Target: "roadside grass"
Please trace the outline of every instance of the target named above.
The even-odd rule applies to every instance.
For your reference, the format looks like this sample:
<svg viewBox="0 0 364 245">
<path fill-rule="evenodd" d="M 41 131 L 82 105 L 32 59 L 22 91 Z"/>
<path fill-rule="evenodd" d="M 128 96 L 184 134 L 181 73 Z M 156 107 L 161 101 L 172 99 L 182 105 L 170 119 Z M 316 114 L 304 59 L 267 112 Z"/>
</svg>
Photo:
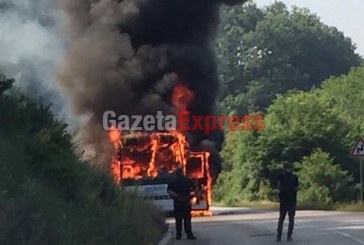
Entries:
<svg viewBox="0 0 364 245">
<path fill-rule="evenodd" d="M 32 138 L 26 130 L 19 129 L 11 134 L 0 131 L 0 244 L 19 245 L 27 244 L 34 245 L 52 244 L 57 245 L 105 245 L 121 244 L 130 245 L 138 244 L 145 245 L 154 245 L 161 239 L 164 228 L 164 221 L 158 211 L 135 195 L 124 191 L 116 187 L 108 175 L 95 171 L 79 160 L 72 152 L 64 149 L 53 151 L 51 142 L 46 141 L 41 144 Z"/>
<path fill-rule="evenodd" d="M 364 204 L 356 203 L 352 203 L 350 204 L 341 204 L 336 206 L 336 210 L 340 211 L 353 212 L 364 212 Z"/>
<path fill-rule="evenodd" d="M 358 212 L 364 212 L 364 204 L 356 203 L 357 202 L 345 204 L 341 203 L 333 205 L 329 205 L 314 203 L 302 203 L 298 202 L 297 206 L 297 210 L 314 210 L 331 211 L 335 211 Z M 273 209 L 275 210 L 279 208 L 279 203 L 270 201 L 256 201 L 252 202 L 246 201 L 240 201 L 233 204 L 226 204 L 222 202 L 213 202 L 213 206 L 218 207 L 243 207 L 260 209 L 265 210 L 269 210 Z"/>
<path fill-rule="evenodd" d="M 226 204 L 222 202 L 213 202 L 213 206 L 220 207 L 245 207 L 249 208 L 266 209 L 275 209 L 279 207 L 279 203 L 268 201 L 257 201 L 251 202 L 243 200 L 233 204 Z"/>
<path fill-rule="evenodd" d="M 167 228 L 162 214 L 154 207 L 133 193 L 127 192 L 120 187 L 115 185 L 109 172 L 94 168 L 86 162 L 82 161 L 76 153 L 71 134 L 66 130 L 67 125 L 55 118 L 50 108 L 23 94 L 17 89 L 11 89 L 11 81 L 2 80 L 0 75 L 0 244 L 15 245 L 121 245 L 153 245 L 158 243 Z"/>
</svg>

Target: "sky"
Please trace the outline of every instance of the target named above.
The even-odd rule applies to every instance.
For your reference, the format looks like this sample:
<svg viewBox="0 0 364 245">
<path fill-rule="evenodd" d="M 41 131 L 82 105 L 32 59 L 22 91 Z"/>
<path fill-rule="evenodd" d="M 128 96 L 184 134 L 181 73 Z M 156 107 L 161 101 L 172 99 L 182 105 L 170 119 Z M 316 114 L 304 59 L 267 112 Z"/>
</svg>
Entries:
<svg viewBox="0 0 364 245">
<path fill-rule="evenodd" d="M 312 12 L 316 14 L 320 17 L 322 22 L 330 26 L 334 26 L 336 27 L 345 34 L 345 36 L 349 37 L 356 46 L 357 47 L 356 52 L 364 57 L 364 30 L 363 26 L 364 20 L 364 16 L 363 12 L 364 8 L 364 0 L 350 0 L 346 1 L 342 0 L 279 0 L 285 3 L 289 8 L 293 5 L 300 7 L 304 7 L 308 8 Z M 274 0 L 254 0 L 255 3 L 260 7 L 268 5 L 274 2 Z"/>
</svg>

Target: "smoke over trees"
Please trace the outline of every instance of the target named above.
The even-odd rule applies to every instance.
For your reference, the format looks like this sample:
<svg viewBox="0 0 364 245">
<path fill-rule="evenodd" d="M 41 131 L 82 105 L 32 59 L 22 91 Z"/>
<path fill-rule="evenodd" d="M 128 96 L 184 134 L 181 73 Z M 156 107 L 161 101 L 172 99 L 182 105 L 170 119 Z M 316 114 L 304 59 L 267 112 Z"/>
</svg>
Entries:
<svg viewBox="0 0 364 245">
<path fill-rule="evenodd" d="M 16 78 L 16 84 L 24 90 L 42 98 L 43 103 L 53 103 L 52 110 L 58 115 L 62 117 L 67 117 L 69 123 L 71 119 L 68 109 L 68 105 L 59 92 L 53 73 L 57 61 L 63 52 L 63 42 L 58 33 L 58 24 L 62 17 L 54 0 L 5 0 L 0 2 L 0 70 L 8 76 Z"/>
<path fill-rule="evenodd" d="M 127 115 L 136 114 L 154 114 L 161 110 L 165 113 L 176 113 L 171 102 L 171 98 L 174 86 L 178 83 L 183 84 L 194 92 L 195 96 L 188 109 L 194 114 L 204 115 L 213 114 L 215 102 L 219 91 L 219 85 L 213 49 L 213 43 L 219 22 L 219 7 L 222 3 L 231 4 L 245 1 L 179 0 L 133 0 L 115 1 L 111 0 L 87 1 L 61 0 L 60 4 L 67 17 L 66 31 L 68 42 L 67 53 L 64 61 L 58 72 L 59 81 L 65 92 L 71 99 L 74 111 L 78 116 L 87 116 L 89 120 L 84 126 L 83 137 L 99 152 L 107 152 L 107 144 L 100 141 L 105 133 L 102 129 L 102 116 L 105 111 L 112 110 L 119 114 Z M 223 140 L 222 132 L 207 137 L 201 133 L 193 133 L 190 142 L 199 148 L 204 140 L 215 143 L 215 149 L 219 150 Z"/>
</svg>

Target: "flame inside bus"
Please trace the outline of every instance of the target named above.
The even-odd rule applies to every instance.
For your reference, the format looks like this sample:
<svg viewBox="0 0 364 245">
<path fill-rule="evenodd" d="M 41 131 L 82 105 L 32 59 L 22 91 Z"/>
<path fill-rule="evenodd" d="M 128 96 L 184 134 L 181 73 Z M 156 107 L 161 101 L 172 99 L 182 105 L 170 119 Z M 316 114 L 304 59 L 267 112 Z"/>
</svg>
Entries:
<svg viewBox="0 0 364 245">
<path fill-rule="evenodd" d="M 112 166 L 112 172 L 116 182 L 126 185 L 143 185 L 144 182 L 150 185 L 165 183 L 163 180 L 167 180 L 173 177 L 177 167 L 181 166 L 186 176 L 193 180 L 199 192 L 199 197 L 194 197 L 191 199 L 193 210 L 193 215 L 208 215 L 209 205 L 211 204 L 212 180 L 209 169 L 210 152 L 191 152 L 185 137 L 182 133 L 175 131 L 146 133 L 138 132 L 122 132 L 116 129 L 109 132 L 109 137 L 115 148 L 115 154 Z"/>
</svg>

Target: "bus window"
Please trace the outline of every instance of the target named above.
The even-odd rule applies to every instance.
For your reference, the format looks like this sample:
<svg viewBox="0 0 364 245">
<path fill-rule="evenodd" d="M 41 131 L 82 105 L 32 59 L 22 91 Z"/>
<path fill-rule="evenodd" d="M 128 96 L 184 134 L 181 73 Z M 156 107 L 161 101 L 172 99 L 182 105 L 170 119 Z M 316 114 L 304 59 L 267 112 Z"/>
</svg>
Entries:
<svg viewBox="0 0 364 245">
<path fill-rule="evenodd" d="M 198 157 L 192 157 L 188 158 L 186 166 L 186 175 L 191 178 L 197 178 L 199 179 L 204 177 L 204 171 L 203 166 L 202 159 Z"/>
</svg>

